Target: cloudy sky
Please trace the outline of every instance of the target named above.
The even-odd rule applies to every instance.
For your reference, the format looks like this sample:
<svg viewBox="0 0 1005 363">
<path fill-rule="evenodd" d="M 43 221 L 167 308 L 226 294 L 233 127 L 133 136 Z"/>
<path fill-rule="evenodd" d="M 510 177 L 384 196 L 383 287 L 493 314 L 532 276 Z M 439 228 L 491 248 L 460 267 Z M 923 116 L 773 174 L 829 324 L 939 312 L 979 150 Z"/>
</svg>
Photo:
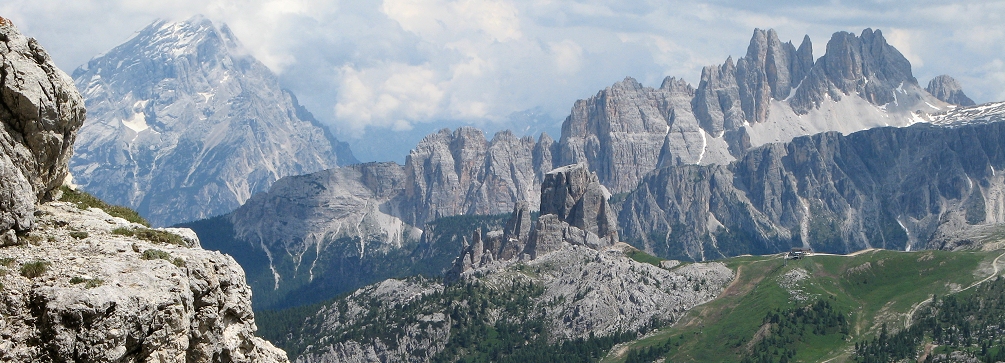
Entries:
<svg viewBox="0 0 1005 363">
<path fill-rule="evenodd" d="M 923 85 L 934 76 L 947 73 L 962 81 L 965 91 L 977 102 L 1005 100 L 1005 1 L 874 1 L 716 0 L 703 2 L 596 0 L 360 0 L 283 0 L 261 1 L 235 0 L 0 0 L 0 16 L 11 19 L 23 32 L 40 40 L 61 68 L 69 72 L 92 57 L 119 44 L 157 18 L 182 20 L 198 13 L 229 25 L 249 50 L 280 75 L 284 85 L 296 92 L 307 107 L 344 135 L 367 130 L 406 130 L 434 125 L 445 120 L 476 124 L 490 130 L 531 108 L 546 118 L 560 123 L 576 99 L 586 98 L 629 75 L 650 86 L 657 86 L 665 76 L 677 76 L 697 85 L 701 67 L 743 55 L 754 28 L 775 28 L 782 39 L 798 43 L 806 33 L 814 40 L 814 57 L 821 56 L 827 40 L 836 31 L 860 32 L 867 27 L 878 29 L 913 63 L 915 75 Z"/>
</svg>

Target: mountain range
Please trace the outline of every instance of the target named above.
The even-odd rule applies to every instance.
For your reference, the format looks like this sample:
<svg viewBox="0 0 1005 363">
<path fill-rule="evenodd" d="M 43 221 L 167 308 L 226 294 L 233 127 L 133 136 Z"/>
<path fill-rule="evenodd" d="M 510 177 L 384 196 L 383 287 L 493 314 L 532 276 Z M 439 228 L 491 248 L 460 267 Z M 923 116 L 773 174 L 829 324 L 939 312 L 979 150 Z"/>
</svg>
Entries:
<svg viewBox="0 0 1005 363">
<path fill-rule="evenodd" d="M 480 130 L 468 127 L 436 132 L 421 140 L 404 163 L 369 163 L 283 179 L 270 191 L 251 198 L 242 207 L 222 217 L 187 225 L 199 232 L 225 235 L 226 246 L 206 245 L 246 257 L 250 276 L 260 276 L 258 301 L 279 301 L 291 291 L 340 291 L 391 276 L 373 272 L 374 267 L 346 271 L 339 267 L 346 261 L 386 261 L 389 254 L 410 255 L 423 246 L 425 225 L 444 217 L 463 215 L 489 216 L 510 213 L 516 203 L 525 203 L 530 211 L 540 210 L 541 184 L 549 171 L 562 165 L 582 164 L 595 173 L 613 200 L 611 214 L 617 216 L 621 239 L 658 256 L 700 261 L 751 252 L 772 253 L 803 245 L 841 253 L 872 246 L 903 249 L 927 247 L 935 229 L 954 229 L 931 219 L 939 211 L 898 219 L 904 212 L 896 208 L 848 217 L 846 211 L 877 207 L 884 197 L 839 208 L 816 201 L 814 193 L 830 184 L 805 186 L 783 169 L 774 180 L 759 180 L 772 175 L 742 175 L 751 183 L 781 190 L 778 179 L 795 186 L 780 197 L 752 195 L 752 186 L 736 184 L 728 195 L 729 208 L 716 206 L 723 202 L 696 192 L 700 179 L 657 177 L 693 170 L 724 170 L 754 163 L 746 168 L 771 170 L 790 163 L 784 153 L 763 151 L 794 147 L 781 144 L 822 132 L 844 141 L 841 135 L 878 127 L 931 123 L 931 117 L 959 106 L 948 103 L 965 97 L 957 82 L 944 75 L 928 85 L 939 97 L 921 87 L 911 73 L 910 63 L 876 31 L 867 29 L 859 35 L 840 32 L 831 37 L 824 55 L 813 62 L 810 38 L 804 37 L 799 47 L 781 42 L 773 30 L 755 30 L 745 57 L 704 68 L 698 87 L 669 76 L 659 88 L 646 88 L 630 77 L 574 105 L 557 141 L 544 133 L 536 140 L 503 130 L 489 139 Z M 830 226 L 867 219 L 870 223 L 811 229 L 821 223 Z M 785 198 L 786 208 L 765 212 L 778 204 L 773 198 Z M 733 180 L 727 174 L 715 180 L 714 188 L 727 188 L 721 180 Z M 816 148 L 826 156 L 839 152 L 827 149 L 833 142 Z M 888 231 L 895 218 L 908 227 Z M 765 165 L 761 154 L 771 155 L 779 161 Z M 429 270 L 450 268 L 442 259 Z M 877 238 L 878 229 L 892 235 Z M 896 196 L 907 192 L 891 189 Z"/>
</svg>

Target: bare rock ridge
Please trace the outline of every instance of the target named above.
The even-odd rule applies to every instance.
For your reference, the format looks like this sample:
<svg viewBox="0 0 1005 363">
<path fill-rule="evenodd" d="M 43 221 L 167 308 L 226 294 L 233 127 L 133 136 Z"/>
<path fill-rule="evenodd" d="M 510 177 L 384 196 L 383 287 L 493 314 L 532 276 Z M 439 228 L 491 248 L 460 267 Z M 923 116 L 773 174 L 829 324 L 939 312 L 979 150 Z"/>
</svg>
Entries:
<svg viewBox="0 0 1005 363">
<path fill-rule="evenodd" d="M 84 96 L 91 121 L 81 128 L 76 153 L 70 163 L 77 182 L 86 190 L 111 203 L 132 207 L 156 225 L 166 225 L 222 214 L 233 210 L 283 176 L 303 174 L 357 162 L 345 144 L 339 142 L 297 102 L 295 96 L 281 88 L 277 77 L 263 64 L 250 56 L 226 25 L 218 26 L 207 19 L 198 16 L 178 23 L 158 21 L 141 30 L 132 38 L 74 71 L 73 78 Z"/>
<path fill-rule="evenodd" d="M 629 78 L 602 91 L 590 99 L 577 101 L 564 125 L 555 165 L 586 163 L 613 193 L 624 193 L 633 190 L 645 175 L 659 167 L 688 164 L 725 164 L 739 157 L 748 149 L 772 142 L 786 142 L 795 137 L 830 131 L 849 133 L 879 126 L 906 126 L 916 122 L 914 111 L 941 112 L 949 105 L 921 88 L 912 74 L 910 64 L 902 54 L 886 42 L 881 32 L 867 29 L 859 35 L 843 32 L 835 33 L 827 44 L 826 53 L 814 62 L 810 38 L 804 37 L 798 48 L 790 42 L 781 42 L 775 31 L 755 29 L 745 56 L 734 61 L 730 56 L 723 64 L 704 67 L 699 85 L 695 88 L 669 76 L 658 89 L 646 87 Z"/>
<path fill-rule="evenodd" d="M 703 127 L 709 134 L 718 135 L 724 132 L 738 129 L 746 123 L 764 122 L 768 119 L 770 99 L 785 100 L 793 89 L 797 87 L 813 66 L 812 45 L 809 38 L 805 36 L 798 50 L 791 42 L 781 43 L 774 29 L 767 30 L 755 29 L 745 57 L 739 59 L 734 67 L 731 57 L 721 66 L 710 66 L 703 69 L 701 80 L 693 105 L 695 112 Z"/>
<path fill-rule="evenodd" d="M 382 165 L 390 183 L 376 195 L 371 182 L 362 179 L 374 164 L 344 172 L 321 172 L 302 177 L 290 177 L 261 198 L 254 198 L 225 218 L 237 237 L 224 249 L 230 253 L 253 252 L 265 272 L 251 272 L 253 286 L 269 286 L 271 293 L 282 291 L 290 281 L 312 281 L 327 256 L 364 261 L 410 243 L 409 239 L 429 223 L 444 217 L 466 215 L 498 215 L 512 212 L 517 203 L 524 202 L 529 212 L 554 207 L 542 202 L 542 185 L 555 166 L 581 164 L 596 175 L 598 184 L 621 197 L 634 190 L 656 169 L 686 165 L 728 165 L 756 147 L 832 130 L 846 134 L 875 127 L 903 126 L 926 121 L 922 114 L 935 115 L 952 107 L 919 87 L 912 76 L 909 63 L 877 31 L 865 30 L 861 36 L 838 32 L 827 45 L 828 53 L 814 63 L 810 39 L 804 36 L 799 46 L 781 41 L 773 30 L 755 30 L 745 57 L 706 68 L 697 88 L 680 79 L 667 77 L 658 88 L 645 87 L 629 77 L 574 105 L 557 142 L 544 133 L 537 141 L 505 131 L 488 138 L 482 131 L 468 127 L 436 132 L 419 142 L 402 166 Z M 520 249 L 489 237 L 487 228 L 479 237 L 496 260 L 508 245 L 507 255 L 517 256 Z M 554 217 L 544 217 L 529 233 L 548 226 L 554 234 L 574 226 L 578 232 L 591 229 L 585 224 L 577 226 Z M 597 238 L 606 236 L 595 222 Z M 531 240 L 518 238 L 524 249 Z M 278 207 L 282 203 L 294 203 L 298 206 Z M 806 101 L 802 105 L 796 101 L 798 94 Z M 623 223 L 622 228 L 637 228 Z"/>
<path fill-rule="evenodd" d="M 481 230 L 475 230 L 470 244 L 465 243 L 460 255 L 454 260 L 454 265 L 445 278 L 446 282 L 456 281 L 467 271 L 486 266 L 496 261 L 505 261 L 517 259 L 530 260 L 561 249 L 567 244 L 584 246 L 599 250 L 618 243 L 617 220 L 608 202 L 609 192 L 599 183 L 596 173 L 590 172 L 583 163 L 555 169 L 547 173 L 541 189 L 541 215 L 532 227 L 527 203 L 517 203 L 503 231 L 494 231 L 483 234 Z"/>
<path fill-rule="evenodd" d="M 749 150 L 744 157 L 727 165 L 667 167 L 650 174 L 618 207 L 622 236 L 626 241 L 663 257 L 702 260 L 745 254 L 765 254 L 783 251 L 792 246 L 808 246 L 820 251 L 846 253 L 871 247 L 899 250 L 934 248 L 954 248 L 982 240 L 989 227 L 1005 221 L 1005 176 L 999 171 L 1005 168 L 1005 150 L 1001 142 L 1005 136 L 1005 108 L 1000 104 L 985 104 L 928 116 L 928 122 L 910 127 L 869 129 L 844 136 L 834 132 L 801 137 L 784 144 L 771 144 Z"/>
<path fill-rule="evenodd" d="M 959 82 L 953 78 L 947 75 L 941 75 L 932 79 L 928 84 L 926 88 L 928 92 L 944 102 L 961 106 L 972 106 L 976 103 L 965 95 Z"/>
<path fill-rule="evenodd" d="M 56 187 L 61 186 L 68 174 L 67 162 L 71 154 L 76 132 L 85 119 L 84 103 L 69 77 L 55 66 L 47 53 L 34 39 L 23 36 L 8 19 L 0 19 L 0 124 L 0 197 L 0 246 L 18 242 L 15 233 L 25 233 L 34 226 L 35 204 L 53 199 Z"/>
</svg>

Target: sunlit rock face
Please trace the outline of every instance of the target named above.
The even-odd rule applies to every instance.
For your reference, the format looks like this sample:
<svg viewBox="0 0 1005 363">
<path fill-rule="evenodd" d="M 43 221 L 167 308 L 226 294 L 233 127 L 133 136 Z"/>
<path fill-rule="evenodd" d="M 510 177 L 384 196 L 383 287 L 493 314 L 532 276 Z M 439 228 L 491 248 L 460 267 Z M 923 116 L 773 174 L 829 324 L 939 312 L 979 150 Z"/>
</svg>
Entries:
<svg viewBox="0 0 1005 363">
<path fill-rule="evenodd" d="M 76 132 L 85 119 L 84 103 L 69 77 L 54 64 L 47 53 L 36 41 L 21 34 L 12 22 L 0 17 L 0 120 L 0 246 L 16 243 L 15 233 L 24 233 L 33 227 L 35 206 L 39 202 L 53 199 L 57 187 L 62 185 L 68 174 L 67 163 L 71 154 Z"/>
<path fill-rule="evenodd" d="M 333 138 L 296 100 L 294 96 L 281 88 L 275 74 L 248 53 L 225 25 L 219 26 L 200 16 L 176 23 L 158 21 L 145 28 L 125 43 L 93 59 L 72 74 L 87 103 L 89 121 L 81 130 L 71 167 L 77 182 L 86 190 L 110 202 L 135 208 L 154 224 L 165 225 L 222 214 L 237 208 L 254 193 L 267 190 L 271 184 L 283 176 L 303 174 L 356 162 L 348 148 Z"/>
</svg>

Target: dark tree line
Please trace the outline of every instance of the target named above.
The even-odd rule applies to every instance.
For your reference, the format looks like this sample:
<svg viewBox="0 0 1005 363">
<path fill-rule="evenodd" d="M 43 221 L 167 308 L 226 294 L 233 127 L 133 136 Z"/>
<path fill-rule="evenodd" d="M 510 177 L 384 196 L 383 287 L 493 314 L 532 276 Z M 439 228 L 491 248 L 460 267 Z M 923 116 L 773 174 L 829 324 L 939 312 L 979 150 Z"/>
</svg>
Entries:
<svg viewBox="0 0 1005 363">
<path fill-rule="evenodd" d="M 865 363 L 891 362 L 906 359 L 917 359 L 924 343 L 929 341 L 938 346 L 937 353 L 944 354 L 955 351 L 960 351 L 983 362 L 992 362 L 1005 361 L 1005 299 L 1005 278 L 999 277 L 964 293 L 942 297 L 934 296 L 928 307 L 920 310 L 911 327 L 890 334 L 884 325 L 879 336 L 871 340 L 856 344 L 855 361 Z M 930 362 L 935 354 L 929 354 L 925 360 Z"/>
<path fill-rule="evenodd" d="M 838 310 L 826 299 L 820 299 L 806 307 L 777 310 L 767 313 L 762 323 L 769 326 L 770 332 L 754 345 L 750 353 L 743 358 L 742 363 L 787 363 L 795 357 L 799 343 L 804 342 L 808 335 L 816 335 L 820 336 L 838 334 L 846 337 L 849 333 L 849 325 L 845 313 Z"/>
</svg>

